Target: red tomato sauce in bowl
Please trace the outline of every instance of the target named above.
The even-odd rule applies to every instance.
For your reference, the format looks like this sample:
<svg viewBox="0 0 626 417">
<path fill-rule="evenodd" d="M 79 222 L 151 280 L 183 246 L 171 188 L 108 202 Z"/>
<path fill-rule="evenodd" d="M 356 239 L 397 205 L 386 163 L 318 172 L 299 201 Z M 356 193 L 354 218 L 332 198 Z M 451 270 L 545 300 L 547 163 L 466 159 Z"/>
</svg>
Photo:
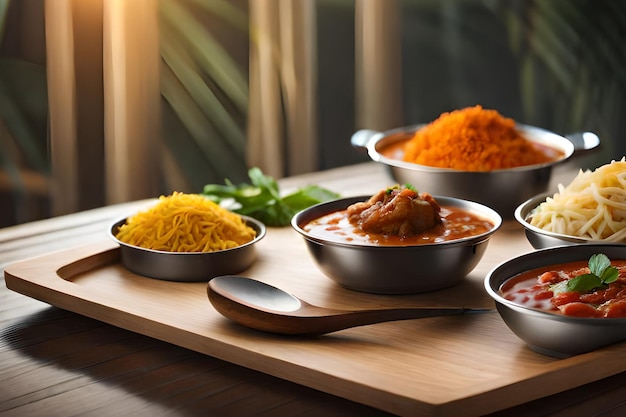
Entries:
<svg viewBox="0 0 626 417">
<path fill-rule="evenodd" d="M 558 283 L 590 272 L 586 261 L 573 262 L 534 269 L 522 273 L 506 281 L 500 288 L 500 293 L 505 299 L 522 306 L 574 317 L 617 318 L 626 318 L 626 260 L 611 260 L 611 265 L 619 271 L 619 276 L 616 281 L 589 292 L 568 291 L 555 294 L 551 287 Z"/>
<path fill-rule="evenodd" d="M 406 246 L 441 243 L 480 235 L 493 230 L 494 224 L 490 221 L 469 211 L 459 208 L 442 206 L 440 213 L 442 224 L 414 236 L 403 236 L 372 233 L 367 233 L 350 222 L 346 210 L 336 211 L 313 220 L 301 227 L 312 236 L 341 243 L 348 243 L 390 246 Z"/>
</svg>

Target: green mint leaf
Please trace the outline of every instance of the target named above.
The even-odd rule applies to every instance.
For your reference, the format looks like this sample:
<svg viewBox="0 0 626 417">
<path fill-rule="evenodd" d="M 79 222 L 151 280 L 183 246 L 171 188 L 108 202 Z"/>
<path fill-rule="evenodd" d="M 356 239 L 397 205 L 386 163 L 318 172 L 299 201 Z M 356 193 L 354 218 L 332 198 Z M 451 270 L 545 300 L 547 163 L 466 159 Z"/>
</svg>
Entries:
<svg viewBox="0 0 626 417">
<path fill-rule="evenodd" d="M 614 267 L 609 267 L 605 269 L 600 278 L 603 283 L 605 284 L 609 284 L 616 281 L 618 279 L 619 275 L 619 271 Z"/>
<path fill-rule="evenodd" d="M 280 199 L 279 188 L 276 180 L 269 176 L 263 174 L 261 170 L 257 167 L 253 167 L 247 172 L 251 180 L 252 184 L 271 194 L 275 199 Z"/>
<path fill-rule="evenodd" d="M 285 226 L 289 225 L 294 214 L 303 209 L 316 204 L 338 198 L 339 194 L 315 185 L 306 186 L 287 196 L 281 197 L 277 181 L 270 176 L 264 175 L 259 168 L 254 167 L 247 171 L 252 184 L 245 184 L 235 185 L 226 178 L 225 185 L 208 184 L 203 187 L 203 195 L 218 203 L 224 203 L 231 211 L 258 219 L 268 226 Z M 236 202 L 231 206 L 226 203 Z"/>
<path fill-rule="evenodd" d="M 570 291 L 587 292 L 609 284 L 616 281 L 619 276 L 619 272 L 617 268 L 611 266 L 609 258 L 603 254 L 595 254 L 590 257 L 588 264 L 591 273 L 578 276 L 566 282 L 567 286 Z"/>
<path fill-rule="evenodd" d="M 591 273 L 597 275 L 595 276 L 601 277 L 605 270 L 610 267 L 610 261 L 608 257 L 604 254 L 593 254 L 589 259 L 588 263 Z"/>
<path fill-rule="evenodd" d="M 205 185 L 202 193 L 215 202 L 220 203 L 228 199 L 233 199 L 242 208 L 232 211 L 244 210 L 238 214 L 246 214 L 245 212 L 250 210 L 254 211 L 257 207 L 261 207 L 267 204 L 273 199 L 272 194 L 258 187 L 252 186 L 248 184 L 243 184 L 238 186 L 228 185 L 212 185 Z"/>
<path fill-rule="evenodd" d="M 324 202 L 329 201 L 340 198 L 339 194 L 319 186 L 315 185 L 309 185 L 300 189 L 299 191 L 304 193 L 311 198 L 316 200 L 319 202 Z"/>
<path fill-rule="evenodd" d="M 296 212 L 297 212 L 313 205 L 338 198 L 340 196 L 335 193 L 317 186 L 307 186 L 282 198 L 282 202 L 288 206 Z"/>
<path fill-rule="evenodd" d="M 235 186 L 211 184 L 209 185 L 205 185 L 203 189 L 203 194 L 217 197 L 222 198 L 227 197 L 231 197 L 237 190 Z"/>
<path fill-rule="evenodd" d="M 259 220 L 269 227 L 280 227 L 289 225 L 295 212 L 286 205 L 279 201 L 274 200 L 272 203 L 265 206 L 262 209 L 247 213 L 248 215 Z"/>
<path fill-rule="evenodd" d="M 602 282 L 600 278 L 594 274 L 583 274 L 571 279 L 567 281 L 567 287 L 569 291 L 585 292 L 590 291 L 598 287 L 602 286 Z"/>
</svg>

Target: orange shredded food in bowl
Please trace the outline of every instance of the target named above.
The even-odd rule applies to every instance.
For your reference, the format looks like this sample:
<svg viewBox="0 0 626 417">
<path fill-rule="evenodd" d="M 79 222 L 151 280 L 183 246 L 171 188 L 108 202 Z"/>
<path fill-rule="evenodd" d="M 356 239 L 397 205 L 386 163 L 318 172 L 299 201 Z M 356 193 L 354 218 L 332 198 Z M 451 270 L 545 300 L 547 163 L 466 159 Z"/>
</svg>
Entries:
<svg viewBox="0 0 626 417">
<path fill-rule="evenodd" d="M 549 162 L 554 159 L 535 146 L 517 130 L 513 119 L 503 117 L 497 111 L 484 109 L 479 105 L 441 114 L 439 118 L 415 132 L 414 136 L 406 143 L 403 157 L 405 161 L 428 166 L 468 171 L 488 171 Z"/>
<path fill-rule="evenodd" d="M 209 252 L 233 248 L 251 241 L 256 237 L 256 231 L 247 225 L 242 217 L 222 207 L 201 195 L 175 192 L 170 196 L 161 196 L 157 204 L 128 218 L 125 224 L 119 227 L 116 237 L 118 240 L 127 244 L 148 249 L 172 252 Z"/>
</svg>

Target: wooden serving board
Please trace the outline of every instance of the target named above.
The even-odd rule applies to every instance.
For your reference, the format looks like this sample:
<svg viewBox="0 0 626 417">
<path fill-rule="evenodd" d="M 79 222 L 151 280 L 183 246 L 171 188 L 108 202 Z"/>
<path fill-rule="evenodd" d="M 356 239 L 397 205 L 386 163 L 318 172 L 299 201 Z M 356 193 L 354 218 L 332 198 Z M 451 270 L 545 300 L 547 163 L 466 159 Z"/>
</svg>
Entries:
<svg viewBox="0 0 626 417">
<path fill-rule="evenodd" d="M 478 416 L 570 389 L 626 370 L 626 343 L 566 359 L 556 359 L 533 352 L 506 327 L 497 312 L 386 323 L 355 328 L 313 338 L 279 336 L 247 329 L 229 321 L 214 310 L 206 295 L 206 283 L 184 283 L 161 281 L 136 275 L 120 266 L 117 245 L 104 237 L 91 245 L 63 250 L 9 265 L 5 269 L 6 285 L 12 290 L 74 312 L 139 333 L 399 415 L 442 416 Z M 483 288 L 483 278 L 496 264 L 532 249 L 517 226 L 507 223 L 493 237 L 481 262 L 465 281 L 456 287 L 432 293 L 406 296 L 389 296 L 366 294 L 341 288 L 321 273 L 310 258 L 302 238 L 290 228 L 271 228 L 258 246 L 258 261 L 244 274 L 280 287 L 318 305 L 348 309 L 428 305 L 482 307 L 493 305 Z"/>
</svg>

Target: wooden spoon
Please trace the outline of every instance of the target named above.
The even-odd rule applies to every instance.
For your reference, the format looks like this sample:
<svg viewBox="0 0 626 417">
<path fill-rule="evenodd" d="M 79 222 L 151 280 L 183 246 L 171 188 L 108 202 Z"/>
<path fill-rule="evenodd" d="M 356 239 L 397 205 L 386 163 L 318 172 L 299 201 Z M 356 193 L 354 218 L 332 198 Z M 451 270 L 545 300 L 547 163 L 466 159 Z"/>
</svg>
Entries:
<svg viewBox="0 0 626 417">
<path fill-rule="evenodd" d="M 226 317 L 242 325 L 255 329 L 280 334 L 303 335 L 318 335 L 358 326 L 390 321 L 413 319 L 478 312 L 494 311 L 493 309 L 449 307 L 392 308 L 354 311 L 324 308 L 310 304 L 278 288 L 256 280 L 239 276 L 219 276 L 209 281 L 207 288 L 208 298 L 216 310 Z"/>
</svg>

